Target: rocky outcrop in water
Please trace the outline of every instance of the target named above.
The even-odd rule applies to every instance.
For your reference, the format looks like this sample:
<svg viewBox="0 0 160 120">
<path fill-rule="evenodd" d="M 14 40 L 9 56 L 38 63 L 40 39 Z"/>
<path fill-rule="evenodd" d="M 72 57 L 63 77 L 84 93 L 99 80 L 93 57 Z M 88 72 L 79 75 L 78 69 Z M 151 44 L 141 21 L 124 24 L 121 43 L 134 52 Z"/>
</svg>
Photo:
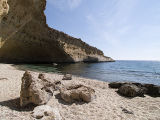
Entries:
<svg viewBox="0 0 160 120">
<path fill-rule="evenodd" d="M 46 0 L 1 0 L 0 3 L 0 59 L 1 62 L 38 62 L 78 62 L 83 61 L 87 62 L 110 61 L 114 61 L 112 58 L 104 56 L 103 52 L 94 47 L 90 46 L 81 40 L 70 36 L 64 33 L 48 27 L 46 23 L 46 18 L 44 12 L 46 5 Z"/>
<path fill-rule="evenodd" d="M 130 82 L 111 82 L 110 84 L 109 82 L 109 87 L 111 88 L 118 89 L 118 93 L 124 96 L 129 97 L 144 96 L 144 94 L 146 94 L 153 97 L 160 97 L 160 86 L 151 84 L 145 84 Z"/>
</svg>

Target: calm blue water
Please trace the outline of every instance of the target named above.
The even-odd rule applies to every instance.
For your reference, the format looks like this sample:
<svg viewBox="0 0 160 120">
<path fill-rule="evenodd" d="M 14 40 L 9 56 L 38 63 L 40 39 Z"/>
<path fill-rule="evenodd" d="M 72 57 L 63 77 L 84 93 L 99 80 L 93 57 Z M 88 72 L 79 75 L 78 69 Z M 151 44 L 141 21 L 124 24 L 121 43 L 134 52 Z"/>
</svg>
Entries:
<svg viewBox="0 0 160 120">
<path fill-rule="evenodd" d="M 30 70 L 42 72 L 61 73 L 70 73 L 74 75 L 90 78 L 96 79 L 98 80 L 111 82 L 114 81 L 128 81 L 145 83 L 149 83 L 153 84 L 160 85 L 160 62 L 156 61 L 115 61 L 117 62 L 95 63 L 86 63 L 66 64 L 59 64 L 56 66 L 51 65 L 53 64 L 32 64 L 14 65 L 20 69 L 26 70 Z"/>
</svg>

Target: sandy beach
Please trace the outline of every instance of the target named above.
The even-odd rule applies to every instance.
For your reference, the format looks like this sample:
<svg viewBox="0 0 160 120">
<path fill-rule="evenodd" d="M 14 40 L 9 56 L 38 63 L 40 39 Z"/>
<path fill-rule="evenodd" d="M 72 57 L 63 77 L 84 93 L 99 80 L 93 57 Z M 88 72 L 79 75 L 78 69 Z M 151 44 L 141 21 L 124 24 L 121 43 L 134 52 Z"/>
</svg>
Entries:
<svg viewBox="0 0 160 120">
<path fill-rule="evenodd" d="M 117 94 L 115 89 L 110 89 L 107 82 L 105 82 L 94 80 L 73 76 L 73 80 L 69 81 L 62 81 L 62 83 L 68 84 L 76 82 L 79 82 L 94 89 L 96 93 L 96 99 L 89 103 L 83 103 L 79 102 L 71 104 L 68 104 L 63 101 L 58 94 L 60 92 L 58 91 L 54 92 L 54 96 L 52 98 L 47 104 L 51 106 L 56 107 L 59 109 L 60 113 L 65 120 L 160 120 L 160 99 L 159 97 L 155 98 L 145 95 L 145 97 L 136 97 L 131 99 L 123 97 Z M 24 71 L 18 70 L 11 65 L 7 64 L 0 64 L 0 120 L 28 120 L 32 119 L 30 115 L 31 111 L 32 113 L 33 108 L 34 107 L 30 106 L 26 108 L 21 108 L 19 105 L 19 101 L 21 85 L 21 79 L 23 75 Z M 46 74 L 47 77 L 59 80 L 62 80 L 63 75 L 53 74 Z M 125 109 L 133 113 L 134 114 L 129 114 L 124 112 L 124 108 Z"/>
</svg>

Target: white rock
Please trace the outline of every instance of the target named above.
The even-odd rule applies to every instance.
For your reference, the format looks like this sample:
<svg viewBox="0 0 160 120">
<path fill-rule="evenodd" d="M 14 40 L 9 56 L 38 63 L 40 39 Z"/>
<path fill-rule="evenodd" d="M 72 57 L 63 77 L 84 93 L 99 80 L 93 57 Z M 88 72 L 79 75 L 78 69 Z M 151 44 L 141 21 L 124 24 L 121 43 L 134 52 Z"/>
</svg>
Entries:
<svg viewBox="0 0 160 120">
<path fill-rule="evenodd" d="M 38 120 L 36 119 L 43 120 L 62 120 L 62 118 L 60 114 L 58 109 L 57 108 L 53 108 L 47 105 L 41 105 L 43 106 L 39 106 L 34 109 L 31 116 L 32 116 L 34 120 Z"/>
<path fill-rule="evenodd" d="M 62 80 L 72 80 L 72 75 L 70 74 L 66 74 L 64 75 Z"/>
</svg>

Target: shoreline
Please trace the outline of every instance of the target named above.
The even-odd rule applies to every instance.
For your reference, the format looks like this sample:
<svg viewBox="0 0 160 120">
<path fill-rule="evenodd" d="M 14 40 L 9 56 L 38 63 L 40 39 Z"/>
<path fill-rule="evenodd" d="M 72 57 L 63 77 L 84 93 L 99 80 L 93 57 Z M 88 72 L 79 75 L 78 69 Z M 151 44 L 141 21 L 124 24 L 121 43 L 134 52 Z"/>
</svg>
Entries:
<svg viewBox="0 0 160 120">
<path fill-rule="evenodd" d="M 86 63 L 85 64 L 81 63 L 77 64 L 73 63 L 74 64 L 68 64 L 64 63 L 62 64 L 58 64 L 54 65 L 54 63 L 52 64 L 13 64 L 13 67 L 17 68 L 19 70 L 25 70 L 37 72 L 49 73 L 53 74 L 57 74 L 61 75 L 66 73 L 71 74 L 77 77 L 88 79 L 92 79 L 96 80 L 110 83 L 113 82 L 130 82 L 135 83 L 133 82 L 144 84 L 151 84 L 160 86 L 160 82 L 158 78 L 160 74 L 155 72 L 137 70 L 133 68 L 130 70 L 126 68 L 125 69 L 117 72 L 115 69 L 113 71 L 109 69 L 106 70 L 110 72 L 104 73 L 107 71 L 105 70 L 97 68 L 99 69 L 95 72 L 95 71 L 94 69 L 89 69 L 86 67 L 88 69 L 86 72 L 84 68 L 84 72 L 78 71 L 77 67 L 76 66 L 77 65 L 82 64 L 80 65 L 85 65 Z M 96 63 L 100 65 L 101 65 L 102 61 L 101 63 Z M 76 71 L 76 72 L 72 70 L 73 69 L 77 70 Z M 108 80 L 108 74 L 110 75 Z M 63 69 L 67 69 L 65 70 L 63 72 Z M 96 73 L 98 76 L 98 77 L 95 75 Z M 118 77 L 113 77 L 117 75 Z M 90 65 L 89 63 L 86 65 Z M 116 63 L 115 66 L 117 66 Z M 152 74 L 152 76 L 149 75 Z M 71 69 L 70 67 L 71 65 Z M 83 71 L 83 67 L 82 70 Z M 120 72 L 122 71 L 122 73 Z M 91 64 L 92 66 L 92 63 Z M 123 74 L 125 75 L 122 75 Z M 124 76 L 126 77 L 123 77 Z M 139 78 L 136 78 L 137 77 Z M 149 78 L 150 77 L 152 78 Z"/>
<path fill-rule="evenodd" d="M 160 98 L 155 98 L 145 95 L 145 98 L 137 97 L 130 99 L 121 96 L 117 94 L 115 89 L 110 89 L 108 86 L 108 82 L 99 81 L 94 79 L 90 79 L 82 77 L 78 77 L 73 75 L 73 80 L 69 81 L 62 81 L 65 83 L 69 84 L 73 82 L 76 82 L 81 83 L 95 89 L 96 93 L 96 99 L 89 103 L 80 103 L 66 104 L 62 102 L 60 98 L 57 97 L 58 92 L 56 91 L 54 94 L 55 98 L 54 96 L 47 104 L 54 107 L 55 106 L 58 108 L 62 116 L 66 120 L 114 120 L 112 119 L 121 120 L 128 120 L 126 119 L 133 120 L 145 120 L 147 119 L 156 120 L 160 119 Z M 11 65 L 13 64 L 0 64 L 0 78 L 7 78 L 5 79 L 0 80 L 0 119 L 4 120 L 11 120 L 9 119 L 18 120 L 27 120 L 31 119 L 30 114 L 33 110 L 23 109 L 18 106 L 20 92 L 21 84 L 21 78 L 23 75 L 24 71 L 16 69 L 16 68 Z M 52 74 L 46 73 L 47 77 L 49 78 L 61 80 L 63 76 L 64 75 L 56 74 Z M 133 114 L 128 114 L 123 111 L 123 109 L 126 109 L 133 112 Z"/>
</svg>

